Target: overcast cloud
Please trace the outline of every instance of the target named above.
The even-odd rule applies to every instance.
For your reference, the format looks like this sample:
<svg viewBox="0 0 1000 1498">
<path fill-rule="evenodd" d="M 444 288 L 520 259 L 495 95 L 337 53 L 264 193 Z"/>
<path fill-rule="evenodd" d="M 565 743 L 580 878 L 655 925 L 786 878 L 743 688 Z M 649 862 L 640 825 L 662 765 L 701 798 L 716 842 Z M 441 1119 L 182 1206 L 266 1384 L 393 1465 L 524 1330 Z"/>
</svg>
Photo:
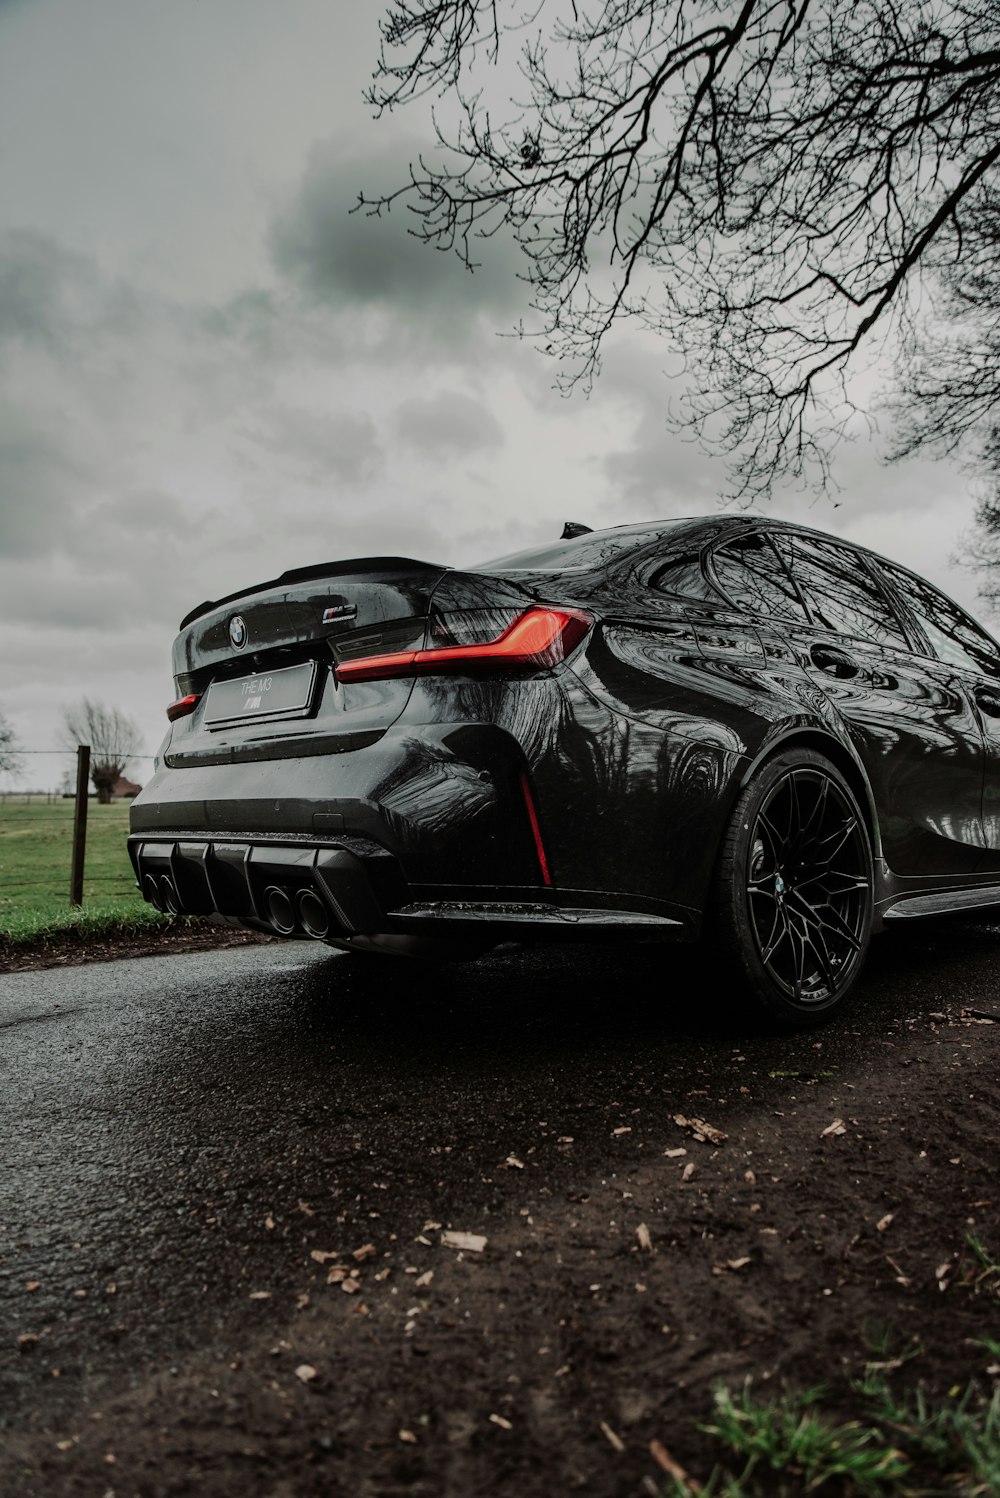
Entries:
<svg viewBox="0 0 1000 1498">
<path fill-rule="evenodd" d="M 134 713 L 153 752 L 171 693 L 168 652 L 177 621 L 193 604 L 309 561 L 389 551 L 453 563 L 554 538 L 567 518 L 603 525 L 713 509 L 723 480 L 721 465 L 666 429 L 668 351 L 629 332 L 615 337 L 590 401 L 553 392 L 551 364 L 510 333 L 528 307 L 511 244 L 491 241 L 476 275 L 410 236 L 404 207 L 378 219 L 349 211 L 359 194 L 402 183 L 426 119 L 372 121 L 361 96 L 376 54 L 378 8 L 339 0 L 214 0 L 210 7 L 193 0 L 0 0 L 0 355 L 0 701 L 27 748 L 55 748 L 62 705 L 86 693 Z M 838 456 L 839 508 L 780 497 L 772 511 L 844 533 L 908 562 L 969 602 L 973 583 L 947 563 L 972 507 L 965 482 L 945 465 L 878 466 L 878 444 L 865 431 Z M 57 784 L 56 759 L 29 759 L 28 783 Z"/>
</svg>

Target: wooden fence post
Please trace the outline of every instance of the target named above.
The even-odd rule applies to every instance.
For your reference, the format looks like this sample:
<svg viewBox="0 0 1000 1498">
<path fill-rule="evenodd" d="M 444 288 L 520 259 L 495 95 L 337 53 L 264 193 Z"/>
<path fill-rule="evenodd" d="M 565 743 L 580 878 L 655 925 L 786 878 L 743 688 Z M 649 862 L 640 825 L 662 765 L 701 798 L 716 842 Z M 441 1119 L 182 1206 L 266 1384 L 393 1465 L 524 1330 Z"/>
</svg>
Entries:
<svg viewBox="0 0 1000 1498">
<path fill-rule="evenodd" d="M 90 746 L 79 745 L 77 751 L 77 773 L 70 897 L 70 907 L 81 907 L 83 903 L 83 888 L 90 765 Z"/>
</svg>

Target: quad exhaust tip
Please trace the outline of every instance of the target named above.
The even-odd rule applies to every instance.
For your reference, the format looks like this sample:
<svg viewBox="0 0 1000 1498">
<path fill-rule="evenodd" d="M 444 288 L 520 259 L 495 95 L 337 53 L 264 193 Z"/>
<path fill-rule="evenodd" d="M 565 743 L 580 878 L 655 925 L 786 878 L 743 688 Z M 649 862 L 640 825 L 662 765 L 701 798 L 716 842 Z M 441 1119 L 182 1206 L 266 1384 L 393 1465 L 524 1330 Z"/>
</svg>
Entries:
<svg viewBox="0 0 1000 1498">
<path fill-rule="evenodd" d="M 179 915 L 181 908 L 181 903 L 172 879 L 167 875 L 161 875 L 159 881 L 159 893 L 160 903 L 159 907 L 163 912 L 173 916 Z"/>
<path fill-rule="evenodd" d="M 143 881 L 143 892 L 145 900 L 153 906 L 156 911 L 162 913 L 163 907 L 159 883 L 155 876 L 151 874 L 146 874 Z"/>
<path fill-rule="evenodd" d="M 313 890 L 304 890 L 298 895 L 297 903 L 299 920 L 304 931 L 312 938 L 320 940 L 325 939 L 329 933 L 331 924 L 328 910 L 321 898 Z"/>
<path fill-rule="evenodd" d="M 296 928 L 296 912 L 291 898 L 286 891 L 277 886 L 269 886 L 264 892 L 264 903 L 268 921 L 279 934 L 287 936 L 293 934 Z"/>
</svg>

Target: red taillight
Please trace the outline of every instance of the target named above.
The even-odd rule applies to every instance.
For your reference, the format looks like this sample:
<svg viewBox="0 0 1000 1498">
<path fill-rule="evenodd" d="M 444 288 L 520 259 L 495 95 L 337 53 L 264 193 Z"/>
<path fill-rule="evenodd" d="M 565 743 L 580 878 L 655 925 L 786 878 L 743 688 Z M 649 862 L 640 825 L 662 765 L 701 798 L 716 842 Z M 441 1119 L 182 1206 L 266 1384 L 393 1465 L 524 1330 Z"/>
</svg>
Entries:
<svg viewBox="0 0 1000 1498">
<path fill-rule="evenodd" d="M 173 721 L 194 711 L 200 699 L 201 694 L 190 694 L 168 705 L 166 712 L 169 721 Z"/>
<path fill-rule="evenodd" d="M 336 668 L 337 679 L 345 682 L 447 672 L 537 669 L 553 666 L 564 660 L 593 624 L 590 616 L 580 611 L 538 608 L 525 611 L 494 640 L 484 643 L 456 645 L 359 658 L 355 661 L 341 661 Z"/>
</svg>

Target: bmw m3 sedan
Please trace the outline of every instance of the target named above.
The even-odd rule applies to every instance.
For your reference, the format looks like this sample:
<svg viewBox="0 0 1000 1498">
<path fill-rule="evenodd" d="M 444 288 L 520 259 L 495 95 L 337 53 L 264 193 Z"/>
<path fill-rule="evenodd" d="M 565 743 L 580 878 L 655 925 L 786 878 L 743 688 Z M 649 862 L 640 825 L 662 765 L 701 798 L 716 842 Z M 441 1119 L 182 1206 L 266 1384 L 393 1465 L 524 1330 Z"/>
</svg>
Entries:
<svg viewBox="0 0 1000 1498">
<path fill-rule="evenodd" d="M 175 695 L 153 777 L 132 805 L 129 849 L 143 897 L 163 911 L 215 914 L 247 926 L 363 952 L 471 954 L 505 940 L 709 940 L 712 950 L 774 1021 L 799 1027 L 827 1019 L 856 985 L 872 935 L 888 922 L 1000 904 L 1000 647 L 967 613 L 923 579 L 871 552 L 806 528 L 759 518 L 715 516 L 595 531 L 572 525 L 560 542 L 458 569 L 389 556 L 309 566 L 193 609 L 172 647 Z"/>
</svg>

